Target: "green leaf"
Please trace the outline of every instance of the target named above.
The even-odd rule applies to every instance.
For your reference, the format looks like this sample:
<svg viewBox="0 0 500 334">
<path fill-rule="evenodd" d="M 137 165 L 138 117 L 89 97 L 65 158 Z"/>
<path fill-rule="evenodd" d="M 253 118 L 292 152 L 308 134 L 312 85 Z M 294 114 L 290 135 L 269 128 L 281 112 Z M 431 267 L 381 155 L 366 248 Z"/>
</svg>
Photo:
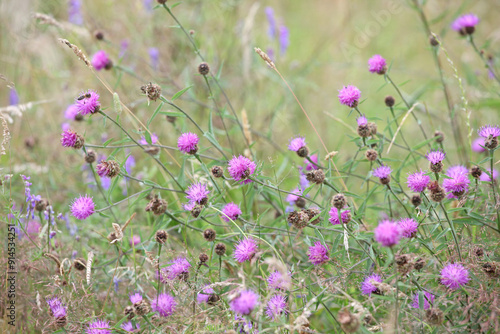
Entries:
<svg viewBox="0 0 500 334">
<path fill-rule="evenodd" d="M 185 114 L 181 112 L 169 111 L 160 111 L 160 114 L 168 116 L 179 117 L 186 117 L 186 115 Z"/>
<path fill-rule="evenodd" d="M 164 102 L 161 102 L 152 115 L 148 121 L 146 126 L 149 130 L 149 126 L 153 120 L 157 115 L 160 111 L 164 104 Z"/>
<path fill-rule="evenodd" d="M 181 90 L 174 94 L 171 100 L 172 102 L 181 96 L 192 87 L 194 86 L 192 85 L 190 86 L 189 86 Z"/>
</svg>

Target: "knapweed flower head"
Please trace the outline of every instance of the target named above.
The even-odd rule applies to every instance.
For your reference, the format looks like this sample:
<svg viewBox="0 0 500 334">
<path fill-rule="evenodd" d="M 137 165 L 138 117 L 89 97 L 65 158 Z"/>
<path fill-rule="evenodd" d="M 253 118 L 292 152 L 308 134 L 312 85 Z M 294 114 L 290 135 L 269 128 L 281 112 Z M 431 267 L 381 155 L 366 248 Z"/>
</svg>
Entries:
<svg viewBox="0 0 500 334">
<path fill-rule="evenodd" d="M 481 137 L 482 138 L 476 138 L 472 143 L 472 150 L 479 153 L 482 153 L 486 151 L 485 146 L 485 139 Z"/>
<path fill-rule="evenodd" d="M 469 279 L 469 274 L 467 269 L 460 264 L 447 264 L 441 271 L 441 283 L 450 289 L 455 290 L 459 289 L 462 286 L 468 283 Z"/>
<path fill-rule="evenodd" d="M 383 281 L 381 277 L 377 274 L 373 274 L 365 278 L 361 285 L 361 290 L 363 294 L 367 295 L 371 295 L 371 293 L 375 293 L 378 294 L 380 293 L 378 288 L 373 284 L 373 282 L 377 282 L 381 283 Z"/>
<path fill-rule="evenodd" d="M 386 60 L 380 55 L 375 55 L 368 60 L 369 70 L 370 72 L 379 74 L 383 74 L 387 71 L 387 67 Z"/>
<path fill-rule="evenodd" d="M 130 246 L 137 246 L 141 241 L 141 239 L 139 235 L 133 235 L 131 239 L 130 240 Z"/>
<path fill-rule="evenodd" d="M 306 147 L 306 142 L 304 137 L 302 137 L 298 136 L 291 139 L 290 139 L 288 147 L 289 150 L 292 151 L 298 152 L 301 148 Z"/>
<path fill-rule="evenodd" d="M 305 159 L 304 162 L 305 165 L 306 163 L 306 171 L 309 171 L 318 169 L 319 167 L 315 165 L 316 164 L 318 163 L 318 155 L 316 154 L 312 154 L 314 155 L 309 156 L 309 159 L 315 164 L 311 163 L 309 160 Z M 307 188 L 307 186 L 306 186 L 303 188 Z M 304 174 L 304 178 L 305 180 L 305 175 Z M 304 181 L 308 182 L 307 181 L 307 180 Z M 302 178 L 302 175 L 301 176 Z"/>
<path fill-rule="evenodd" d="M 174 297 L 166 293 L 161 293 L 155 298 L 151 301 L 151 307 L 153 311 L 158 312 L 160 316 L 165 317 L 167 317 L 171 315 L 175 311 L 177 304 L 177 303 Z"/>
<path fill-rule="evenodd" d="M 198 293 L 197 298 L 198 303 L 207 303 L 209 299 L 211 294 L 215 293 L 214 289 L 210 287 L 206 287 L 201 291 L 203 292 Z"/>
<path fill-rule="evenodd" d="M 329 220 L 331 224 L 336 225 L 340 224 L 338 213 L 338 209 L 336 207 L 332 207 L 329 212 Z M 346 224 L 350 221 L 351 217 L 350 212 L 350 210 L 343 210 L 345 211 L 341 211 L 341 218 L 343 223 Z"/>
<path fill-rule="evenodd" d="M 288 290 L 291 282 L 291 273 L 289 272 L 285 275 L 284 275 L 279 271 L 277 270 L 272 273 L 271 273 L 267 279 L 268 284 L 268 288 L 271 289 Z"/>
<path fill-rule="evenodd" d="M 78 118 L 79 112 L 78 107 L 74 104 L 72 104 L 68 106 L 64 113 L 64 117 L 69 120 L 75 120 Z"/>
<path fill-rule="evenodd" d="M 207 203 L 208 197 L 207 197 L 210 192 L 207 188 L 205 184 L 199 183 L 195 183 L 191 185 L 190 185 L 186 192 L 187 193 L 186 198 L 192 203 L 196 203 L 201 205 L 205 205 Z"/>
<path fill-rule="evenodd" d="M 493 137 L 499 137 L 500 135 L 500 127 L 497 126 L 488 125 L 481 127 L 478 131 L 478 135 L 486 139 L 486 138 Z"/>
<path fill-rule="evenodd" d="M 399 240 L 401 237 L 401 231 L 399 225 L 391 221 L 387 220 L 382 220 L 379 224 L 374 231 L 375 240 L 385 247 L 391 247 L 398 244 Z"/>
<path fill-rule="evenodd" d="M 328 248 L 328 247 L 323 245 L 320 241 L 316 241 L 314 245 L 314 246 L 309 247 L 308 253 L 309 261 L 315 265 L 320 265 L 328 261 L 329 261 Z"/>
<path fill-rule="evenodd" d="M 495 181 L 498 177 L 498 171 L 495 169 L 494 168 L 492 173 L 490 169 L 487 169 L 484 173 L 484 170 L 479 178 L 480 181 L 491 182 L 491 173 Z"/>
<path fill-rule="evenodd" d="M 171 265 L 167 267 L 162 269 L 162 273 L 161 277 L 164 282 L 165 282 L 165 277 L 168 279 L 173 280 L 177 278 L 185 278 L 188 274 L 189 276 L 189 269 L 191 265 L 187 260 L 187 259 L 183 257 L 180 257 L 169 262 Z"/>
<path fill-rule="evenodd" d="M 111 328 L 108 321 L 100 320 L 101 319 L 97 319 L 94 321 L 89 323 L 87 328 L 86 331 L 87 334 L 110 334 L 112 333 Z"/>
<path fill-rule="evenodd" d="M 124 330 L 124 331 L 129 332 L 139 331 L 140 329 L 140 325 L 141 324 L 137 323 L 135 329 L 131 321 L 123 323 L 120 327 Z"/>
<path fill-rule="evenodd" d="M 360 116 L 356 119 L 358 126 L 367 125 L 368 125 L 368 123 L 367 119 L 365 115 L 362 115 Z"/>
<path fill-rule="evenodd" d="M 244 290 L 239 293 L 240 294 L 229 302 L 231 310 L 238 314 L 247 315 L 251 313 L 252 311 L 258 304 L 259 295 L 254 292 L 255 291 L 249 290 Z"/>
<path fill-rule="evenodd" d="M 451 192 L 450 197 L 456 198 L 462 195 L 468 191 L 470 182 L 468 169 L 466 167 L 458 165 L 459 166 L 452 166 L 447 170 L 446 175 L 451 178 L 445 178 L 442 185 L 446 192 Z"/>
<path fill-rule="evenodd" d="M 84 116 L 90 114 L 97 113 L 100 109 L 99 94 L 95 91 L 89 90 L 86 92 L 81 94 L 81 95 L 77 100 L 76 98 L 75 104 L 79 113 Z"/>
<path fill-rule="evenodd" d="M 61 305 L 58 306 L 52 309 L 52 314 L 56 319 L 59 318 L 63 318 L 67 316 L 67 309 L 65 306 Z"/>
<path fill-rule="evenodd" d="M 186 154 L 195 154 L 198 150 L 198 145 L 199 139 L 197 135 L 193 133 L 189 132 L 181 134 L 181 135 L 178 139 L 178 149 L 182 152 Z"/>
<path fill-rule="evenodd" d="M 277 295 L 272 296 L 267 305 L 265 314 L 266 313 L 267 317 L 273 320 L 274 320 L 284 313 L 287 313 L 286 307 L 287 305 L 285 296 L 279 294 L 275 294 Z"/>
<path fill-rule="evenodd" d="M 233 255 L 235 259 L 236 260 L 241 263 L 246 261 L 251 260 L 256 253 L 258 248 L 258 245 L 256 241 L 250 238 L 245 238 L 238 243 L 235 248 L 234 255 Z"/>
<path fill-rule="evenodd" d="M 425 291 L 424 293 L 423 304 L 423 309 L 425 310 L 429 309 L 434 302 L 435 298 L 435 296 L 429 292 Z M 413 301 L 411 305 L 412 308 L 418 309 L 420 308 L 419 301 L 419 295 L 417 292 L 414 296 Z"/>
<path fill-rule="evenodd" d="M 392 171 L 392 169 L 388 166 L 383 165 L 376 168 L 372 171 L 373 176 L 378 177 L 381 183 L 385 185 L 389 183 L 391 178 L 390 176 Z"/>
<path fill-rule="evenodd" d="M 102 160 L 97 164 L 96 168 L 97 174 L 101 177 L 112 178 L 118 175 L 120 171 L 120 167 L 119 163 L 113 160 L 108 160 L 106 161 Z"/>
<path fill-rule="evenodd" d="M 256 164 L 251 160 L 241 155 L 237 157 L 232 156 L 234 158 L 230 160 L 228 164 L 228 170 L 230 175 L 235 181 L 239 181 L 243 184 L 247 184 L 253 181 L 246 179 L 254 173 L 256 168 Z"/>
<path fill-rule="evenodd" d="M 92 66 L 98 71 L 102 70 L 104 68 L 109 69 L 112 64 L 112 63 L 108 55 L 104 50 L 100 50 L 93 55 L 91 61 Z"/>
<path fill-rule="evenodd" d="M 152 133 L 150 137 L 151 139 L 151 144 L 155 145 L 158 141 L 158 137 L 156 133 Z M 140 144 L 145 146 L 149 144 L 146 139 L 143 135 L 139 141 Z"/>
<path fill-rule="evenodd" d="M 419 193 L 425 190 L 430 181 L 430 176 L 426 175 L 424 171 L 421 171 L 410 174 L 407 179 L 407 184 L 410 189 L 415 192 Z"/>
<path fill-rule="evenodd" d="M 357 87 L 350 85 L 346 86 L 344 86 L 339 92 L 338 97 L 341 104 L 354 108 L 358 105 L 361 96 L 361 92 L 360 91 Z"/>
<path fill-rule="evenodd" d="M 479 18 L 475 15 L 471 13 L 470 14 L 466 14 L 459 17 L 453 22 L 451 26 L 453 30 L 457 31 L 462 35 L 471 34 L 475 31 L 475 27 L 479 22 Z"/>
<path fill-rule="evenodd" d="M 417 232 L 418 226 L 418 224 L 416 220 L 411 218 L 402 218 L 399 222 L 400 231 L 402 236 L 406 238 L 410 238 L 415 237 Z"/>
<path fill-rule="evenodd" d="M 83 147 L 84 143 L 84 138 L 76 133 L 69 129 L 66 129 L 61 135 L 61 142 L 62 146 L 67 147 L 71 147 L 77 149 L 79 149 Z"/>
<path fill-rule="evenodd" d="M 439 150 L 431 150 L 428 154 L 427 152 L 426 158 L 431 164 L 435 165 L 441 163 L 444 159 L 446 155 L 443 151 Z"/>
<path fill-rule="evenodd" d="M 133 305 L 134 304 L 138 302 L 141 302 L 143 299 L 142 295 L 138 292 L 135 293 L 131 295 L 130 296 L 130 301 Z"/>
<path fill-rule="evenodd" d="M 222 212 L 222 219 L 227 222 L 230 222 L 230 220 L 236 220 L 242 213 L 241 208 L 240 210 L 239 206 L 232 202 L 230 202 L 223 207 Z"/>
<path fill-rule="evenodd" d="M 73 204 L 71 206 L 71 212 L 74 217 L 78 219 L 83 220 L 87 218 L 92 215 L 95 211 L 95 205 L 92 198 L 87 195 L 83 196 L 81 196 L 74 200 Z"/>
<path fill-rule="evenodd" d="M 47 300 L 46 301 L 49 306 L 51 312 L 53 313 L 55 309 L 59 308 L 62 304 L 61 300 L 57 297 L 54 297 Z"/>
</svg>

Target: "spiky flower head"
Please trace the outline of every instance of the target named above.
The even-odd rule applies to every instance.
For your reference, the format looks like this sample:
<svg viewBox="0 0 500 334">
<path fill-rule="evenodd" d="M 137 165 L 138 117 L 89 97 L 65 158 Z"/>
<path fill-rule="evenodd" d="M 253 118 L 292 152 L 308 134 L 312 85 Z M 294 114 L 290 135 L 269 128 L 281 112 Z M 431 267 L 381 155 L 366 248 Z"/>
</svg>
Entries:
<svg viewBox="0 0 500 334">
<path fill-rule="evenodd" d="M 258 247 L 258 245 L 256 241 L 250 238 L 245 238 L 238 243 L 235 248 L 234 255 L 233 255 L 235 259 L 236 260 L 241 263 L 246 261 L 251 260 L 257 251 Z"/>
<path fill-rule="evenodd" d="M 280 271 L 277 270 L 272 273 L 271 273 L 267 279 L 269 289 L 282 290 L 288 290 L 291 282 L 291 273 L 289 272 L 288 271 L 287 275 L 283 275 Z"/>
<path fill-rule="evenodd" d="M 439 150 L 432 150 L 428 153 L 427 153 L 426 157 L 429 162 L 434 165 L 441 163 L 444 159 L 446 155 L 443 151 Z"/>
<path fill-rule="evenodd" d="M 378 177 L 381 183 L 382 184 L 387 185 L 385 184 L 389 184 L 391 178 L 390 174 L 391 176 L 392 169 L 388 166 L 383 165 L 376 168 L 372 171 L 373 176 Z"/>
<path fill-rule="evenodd" d="M 252 311 L 258 304 L 259 295 L 254 292 L 255 291 L 249 290 L 244 290 L 239 293 L 240 294 L 229 302 L 231 310 L 238 314 L 247 315 L 251 313 Z"/>
<path fill-rule="evenodd" d="M 237 157 L 233 156 L 233 159 L 230 160 L 228 164 L 228 170 L 231 177 L 236 181 L 241 181 L 239 182 L 245 185 L 253 181 L 246 179 L 254 173 L 256 168 L 256 164 L 253 161 L 241 155 Z"/>
<path fill-rule="evenodd" d="M 286 299 L 283 295 L 277 294 L 273 296 L 272 296 L 269 301 L 266 308 L 266 312 L 267 317 L 273 320 L 274 320 L 280 316 L 284 313 L 287 313 L 286 306 L 287 306 Z"/>
<path fill-rule="evenodd" d="M 460 264 L 447 264 L 441 271 L 441 283 L 450 289 L 455 290 L 459 289 L 462 286 L 468 283 L 469 279 L 469 275 L 468 271 L 465 267 Z"/>
<path fill-rule="evenodd" d="M 92 90 L 88 90 L 87 92 L 82 93 L 80 97 L 76 99 L 75 104 L 79 113 L 84 116 L 90 114 L 97 113 L 100 109 L 99 95 L 96 91 Z"/>
<path fill-rule="evenodd" d="M 401 236 L 401 231 L 399 225 L 391 221 L 387 220 L 382 220 L 379 224 L 374 231 L 375 240 L 385 247 L 391 247 L 398 244 L 399 240 Z"/>
<path fill-rule="evenodd" d="M 178 278 L 182 279 L 189 275 L 189 269 L 191 265 L 187 260 L 187 259 L 183 257 L 179 257 L 169 262 L 171 265 L 167 267 L 162 269 L 162 273 L 161 278 L 165 283 L 165 278 L 172 280 Z"/>
<path fill-rule="evenodd" d="M 186 192 L 187 193 L 186 198 L 192 203 L 196 203 L 201 205 L 205 205 L 208 201 L 208 197 L 207 197 L 210 192 L 205 184 L 199 183 L 195 183 L 190 185 Z"/>
<path fill-rule="evenodd" d="M 470 180 L 468 176 L 469 172 L 467 168 L 463 166 L 457 165 L 459 166 L 453 166 L 448 169 L 446 175 L 451 178 L 445 178 L 442 185 L 446 192 L 451 192 L 450 197 L 457 198 L 467 192 L 469 188 Z"/>
<path fill-rule="evenodd" d="M 336 207 L 332 207 L 329 212 L 329 220 L 331 224 L 336 225 L 340 224 L 338 213 L 338 209 Z M 346 224 L 350 221 L 351 217 L 350 212 L 350 210 L 343 210 L 345 211 L 341 211 L 341 218 L 343 223 Z"/>
<path fill-rule="evenodd" d="M 118 175 L 120 171 L 120 167 L 119 163 L 113 160 L 109 160 L 107 161 L 101 160 L 99 164 L 96 167 L 97 174 L 101 177 L 113 178 L 114 177 Z"/>
<path fill-rule="evenodd" d="M 183 133 L 178 139 L 178 149 L 183 153 L 192 155 L 196 153 L 198 150 L 198 145 L 199 139 L 197 135 L 193 133 L 189 132 L 185 133 Z"/>
<path fill-rule="evenodd" d="M 368 125 L 368 123 L 367 119 L 365 115 L 362 115 L 360 116 L 356 119 L 358 126 L 364 125 Z"/>
<path fill-rule="evenodd" d="M 410 189 L 415 192 L 419 193 L 425 190 L 430 181 L 430 176 L 426 175 L 426 173 L 422 171 L 421 171 L 410 174 L 407 179 L 407 184 Z"/>
<path fill-rule="evenodd" d="M 411 238 L 416 236 L 418 225 L 417 221 L 411 218 L 402 218 L 399 222 L 400 232 L 401 230 L 401 235 L 406 238 Z"/>
<path fill-rule="evenodd" d="M 165 317 L 167 317 L 171 315 L 175 311 L 177 304 L 177 303 L 174 297 L 166 293 L 162 293 L 157 296 L 157 298 L 153 298 L 152 302 L 151 303 L 152 310 L 158 312 L 160 316 Z"/>
<path fill-rule="evenodd" d="M 499 137 L 500 135 L 500 127 L 497 126 L 488 125 L 481 127 L 478 131 L 478 135 L 486 139 L 486 138 L 493 137 Z"/>
<path fill-rule="evenodd" d="M 484 172 L 482 172 L 479 178 L 480 181 L 491 182 L 491 175 L 492 175 L 494 180 L 496 180 L 498 177 L 498 171 L 495 169 L 494 168 L 492 173 L 491 169 L 488 169 Z"/>
<path fill-rule="evenodd" d="M 472 150 L 479 153 L 482 153 L 486 151 L 485 146 L 485 139 L 481 137 L 482 138 L 476 138 L 472 143 Z"/>
<path fill-rule="evenodd" d="M 290 139 L 288 147 L 289 150 L 292 151 L 298 152 L 301 148 L 306 147 L 306 142 L 304 137 L 302 137 L 298 136 L 291 139 Z"/>
<path fill-rule="evenodd" d="M 68 106 L 64 113 L 64 117 L 69 120 L 80 120 L 77 118 L 81 118 L 81 116 L 77 107 L 75 104 L 72 104 Z"/>
<path fill-rule="evenodd" d="M 341 104 L 354 108 L 358 105 L 361 94 L 360 90 L 356 87 L 351 85 L 347 85 L 349 86 L 344 86 L 339 92 L 338 97 Z"/>
<path fill-rule="evenodd" d="M 91 61 L 92 66 L 98 71 L 102 70 L 104 68 L 108 69 L 112 67 L 112 63 L 108 55 L 104 50 L 100 50 L 93 55 Z"/>
<path fill-rule="evenodd" d="M 126 322 L 122 323 L 120 327 L 125 331 L 128 332 L 133 332 L 137 331 L 137 333 L 140 329 L 140 324 L 138 323 L 136 323 L 136 325 L 135 329 L 131 321 L 128 322 Z"/>
<path fill-rule="evenodd" d="M 479 22 L 479 18 L 475 15 L 471 13 L 467 14 L 466 14 L 459 17 L 453 22 L 451 26 L 453 30 L 457 31 L 462 35 L 471 34 L 475 31 L 475 27 Z"/>
<path fill-rule="evenodd" d="M 87 328 L 86 331 L 87 334 L 110 334 L 112 333 L 111 328 L 108 321 L 100 320 L 101 319 L 97 319 L 94 321 L 89 323 Z"/>
<path fill-rule="evenodd" d="M 46 301 L 49 306 L 50 311 L 53 316 L 54 310 L 55 310 L 61 306 L 62 304 L 61 300 L 57 297 L 54 297 L 47 300 Z"/>
<path fill-rule="evenodd" d="M 423 309 L 425 310 L 429 309 L 434 302 L 435 298 L 435 296 L 429 292 L 425 291 L 424 294 L 423 298 L 424 302 Z M 413 301 L 411 305 L 412 308 L 418 309 L 420 308 L 419 301 L 419 295 L 417 292 L 414 296 Z"/>
<path fill-rule="evenodd" d="M 373 56 L 368 60 L 369 70 L 370 72 L 380 74 L 380 75 L 384 74 L 387 70 L 387 64 L 385 59 L 380 55 L 377 54 Z"/>
<path fill-rule="evenodd" d="M 134 304 L 143 300 L 143 299 L 142 295 L 138 292 L 135 293 L 131 295 L 130 296 L 130 301 L 133 305 Z"/>
<path fill-rule="evenodd" d="M 81 196 L 74 200 L 74 201 L 71 206 L 71 209 L 72 215 L 78 219 L 83 220 L 87 218 L 92 215 L 95 211 L 95 205 L 92 198 L 87 195 L 83 196 Z"/>
<path fill-rule="evenodd" d="M 361 285 L 361 290 L 363 294 L 367 295 L 371 295 L 371 293 L 381 294 L 378 288 L 373 284 L 373 282 L 377 282 L 381 283 L 383 281 L 381 277 L 377 274 L 373 274 L 365 278 Z"/>
<path fill-rule="evenodd" d="M 141 239 L 139 235 L 133 235 L 130 240 L 130 246 L 137 246 L 141 241 Z"/>
<path fill-rule="evenodd" d="M 314 246 L 309 247 L 308 253 L 309 261 L 315 265 L 320 265 L 328 261 L 329 261 L 328 248 L 328 247 L 323 245 L 320 241 L 316 241 L 314 245 Z"/>
<path fill-rule="evenodd" d="M 316 154 L 312 154 L 314 155 L 309 156 L 309 158 L 313 163 L 306 159 L 304 160 L 304 164 L 306 164 L 306 171 L 309 171 L 314 170 L 320 168 L 317 166 L 318 160 L 318 155 Z M 306 188 L 308 187 L 304 187 L 302 188 Z"/>
<path fill-rule="evenodd" d="M 241 208 L 240 210 L 239 206 L 232 202 L 230 202 L 223 207 L 222 212 L 222 219 L 227 222 L 233 221 L 237 219 L 242 213 Z"/>
<path fill-rule="evenodd" d="M 201 291 L 203 292 L 198 293 L 197 298 L 198 303 L 208 303 L 210 296 L 215 293 L 214 289 L 210 287 L 206 287 Z"/>
<path fill-rule="evenodd" d="M 76 133 L 69 129 L 66 129 L 61 135 L 61 142 L 62 146 L 67 147 L 72 147 L 76 149 L 79 149 L 83 147 L 84 142 L 84 138 Z"/>
</svg>

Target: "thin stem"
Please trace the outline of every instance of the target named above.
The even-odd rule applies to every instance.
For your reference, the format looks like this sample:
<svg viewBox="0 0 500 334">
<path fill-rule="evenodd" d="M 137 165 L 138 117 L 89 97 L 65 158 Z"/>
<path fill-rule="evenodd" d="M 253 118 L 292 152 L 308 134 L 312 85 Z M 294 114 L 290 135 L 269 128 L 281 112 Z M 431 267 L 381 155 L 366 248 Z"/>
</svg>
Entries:
<svg viewBox="0 0 500 334">
<path fill-rule="evenodd" d="M 448 214 L 442 202 L 440 202 L 440 205 L 450 226 L 452 233 L 456 246 L 460 261 L 462 261 L 462 257 L 460 251 L 455 229 L 453 224 L 450 219 L 449 220 Z"/>
<path fill-rule="evenodd" d="M 475 51 L 480 57 L 483 61 L 490 72 L 493 76 L 495 80 L 499 83 L 500 83 L 500 79 L 499 78 L 494 70 L 494 69 L 488 60 L 484 58 L 484 53 L 479 50 L 474 42 L 473 35 L 471 34 L 466 36 L 468 36 L 468 39 Z"/>
<path fill-rule="evenodd" d="M 493 174 L 493 170 L 494 160 L 493 162 L 494 156 L 494 150 L 490 148 L 490 157 L 491 155 L 490 162 L 490 171 L 491 175 L 490 176 L 491 184 L 493 192 L 495 207 L 495 208 L 497 215 L 497 227 L 500 231 L 500 218 L 498 205 L 497 201 L 496 188 L 495 182 Z"/>
<path fill-rule="evenodd" d="M 404 209 L 406 212 L 409 218 L 410 216 L 411 218 L 411 215 L 404 204 L 402 202 L 397 196 L 392 189 L 388 183 L 387 186 L 387 187 L 392 194 Z"/>
</svg>

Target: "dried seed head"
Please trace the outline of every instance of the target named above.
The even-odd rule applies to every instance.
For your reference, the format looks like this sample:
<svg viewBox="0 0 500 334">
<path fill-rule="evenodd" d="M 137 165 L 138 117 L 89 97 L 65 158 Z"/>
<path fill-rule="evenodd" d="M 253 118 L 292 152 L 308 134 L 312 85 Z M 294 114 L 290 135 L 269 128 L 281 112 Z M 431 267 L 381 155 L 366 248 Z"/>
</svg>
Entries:
<svg viewBox="0 0 500 334">
<path fill-rule="evenodd" d="M 219 244 L 216 244 L 215 249 L 216 254 L 220 256 L 224 256 L 226 251 L 226 247 L 225 244 L 221 243 L 217 243 Z"/>
<path fill-rule="evenodd" d="M 160 149 L 160 147 L 156 146 L 149 146 L 145 148 L 145 152 L 153 156 L 157 155 L 159 153 Z"/>
<path fill-rule="evenodd" d="M 85 162 L 88 163 L 92 163 L 96 161 L 96 159 L 97 155 L 95 151 L 91 150 L 87 150 L 87 152 L 84 157 Z"/>
<path fill-rule="evenodd" d="M 96 166 L 97 172 L 101 177 L 107 177 L 111 178 L 115 177 L 119 174 L 120 170 L 120 166 L 118 162 L 111 160 L 105 161 L 103 160 Z"/>
<path fill-rule="evenodd" d="M 147 95 L 148 99 L 151 101 L 156 101 L 161 95 L 161 88 L 159 85 L 155 84 L 152 84 L 151 82 L 148 84 L 144 85 L 140 88 L 143 93 Z"/>
<path fill-rule="evenodd" d="M 158 195 L 155 195 L 155 196 L 147 205 L 145 209 L 147 212 L 151 211 L 156 215 L 160 215 L 165 213 L 167 209 L 167 201 L 158 197 Z"/>
<path fill-rule="evenodd" d="M 395 100 L 393 96 L 386 96 L 385 99 L 385 105 L 388 107 L 393 107 L 395 103 Z"/>
<path fill-rule="evenodd" d="M 338 313 L 338 320 L 344 332 L 349 333 L 354 333 L 358 330 L 360 323 L 359 318 L 355 315 L 350 312 L 348 308 L 342 308 Z"/>
<path fill-rule="evenodd" d="M 83 114 L 82 116 L 80 113 L 78 113 L 76 114 L 74 119 L 79 122 L 84 120 Z"/>
<path fill-rule="evenodd" d="M 434 136 L 437 143 L 442 143 L 444 140 L 444 133 L 440 131 L 435 131 Z"/>
<path fill-rule="evenodd" d="M 216 178 L 221 178 L 223 175 L 224 171 L 222 167 L 220 166 L 213 166 L 211 169 L 211 171 L 212 175 Z"/>
<path fill-rule="evenodd" d="M 395 261 L 398 266 L 402 266 L 408 263 L 409 259 L 408 255 L 404 254 L 400 255 L 396 255 L 395 257 Z"/>
<path fill-rule="evenodd" d="M 142 316 L 150 312 L 151 309 L 149 303 L 145 300 L 144 299 L 140 301 L 135 303 L 133 306 L 134 310 L 137 315 Z"/>
<path fill-rule="evenodd" d="M 443 163 L 441 162 L 439 162 L 435 164 L 431 163 L 430 162 L 430 167 L 431 171 L 435 173 L 439 173 L 441 172 L 443 168 Z"/>
<path fill-rule="evenodd" d="M 135 312 L 134 307 L 129 305 L 130 306 L 126 306 L 124 310 L 124 314 L 126 315 L 129 320 L 130 320 L 135 316 Z"/>
<path fill-rule="evenodd" d="M 373 136 L 375 136 L 377 133 L 377 127 L 376 123 L 372 122 L 370 122 L 369 121 L 368 126 L 370 130 L 370 134 Z"/>
<path fill-rule="evenodd" d="M 325 179 L 325 175 L 323 171 L 324 170 L 319 169 L 318 170 L 314 170 L 306 174 L 306 179 L 311 182 L 318 184 L 322 184 L 323 183 Z"/>
<path fill-rule="evenodd" d="M 197 217 L 201 214 L 202 208 L 202 206 L 200 205 L 195 205 L 191 211 L 192 212 L 190 212 L 193 218 L 199 218 Z"/>
<path fill-rule="evenodd" d="M 384 185 L 388 185 L 390 183 L 391 179 L 390 175 L 388 176 L 383 178 L 379 178 L 380 183 Z"/>
<path fill-rule="evenodd" d="M 479 179 L 482 174 L 482 171 L 479 166 L 474 166 L 472 167 L 470 172 L 473 177 L 477 179 Z"/>
<path fill-rule="evenodd" d="M 117 239 L 117 236 L 115 232 L 111 232 L 107 237 L 107 239 L 110 243 Z"/>
<path fill-rule="evenodd" d="M 167 115 L 166 117 L 167 121 L 173 124 L 174 124 L 177 118 L 178 117 L 172 116 Z"/>
<path fill-rule="evenodd" d="M 81 271 L 85 270 L 86 268 L 86 260 L 82 258 L 77 258 L 73 261 L 73 265 L 76 270 Z"/>
<path fill-rule="evenodd" d="M 320 218 L 319 216 L 321 212 L 319 209 L 315 208 L 311 208 L 304 211 L 308 214 L 308 219 L 311 224 L 316 225 L 320 222 Z M 317 217 L 313 220 L 311 220 L 315 217 Z"/>
<path fill-rule="evenodd" d="M 484 146 L 489 149 L 495 149 L 498 145 L 498 141 L 497 137 L 492 137 L 494 136 L 490 135 L 489 136 L 486 140 L 485 138 Z"/>
<path fill-rule="evenodd" d="M 207 304 L 212 306 L 216 304 L 220 299 L 220 298 L 217 294 L 213 293 L 215 294 L 211 294 L 208 299 Z"/>
<path fill-rule="evenodd" d="M 295 205 L 299 208 L 304 208 L 306 205 L 306 200 L 302 197 L 298 197 L 296 201 L 295 200 Z"/>
<path fill-rule="evenodd" d="M 340 194 L 337 194 L 332 197 L 331 204 L 333 206 L 339 210 L 343 209 L 346 206 L 347 202 L 345 195 L 338 193 Z"/>
<path fill-rule="evenodd" d="M 374 161 L 378 158 L 378 154 L 376 150 L 370 149 L 365 152 L 365 154 L 366 158 L 370 161 Z"/>
<path fill-rule="evenodd" d="M 424 267 L 426 263 L 425 259 L 421 258 L 418 258 L 415 260 L 414 267 L 416 270 L 420 270 Z"/>
<path fill-rule="evenodd" d="M 166 0 L 157 0 L 158 3 L 162 5 L 166 3 L 168 1 Z"/>
<path fill-rule="evenodd" d="M 359 126 L 358 124 L 357 132 L 360 137 L 365 138 L 369 136 L 371 132 L 368 124 L 360 124 Z"/>
<path fill-rule="evenodd" d="M 301 147 L 301 148 L 297 150 L 297 155 L 300 157 L 306 158 L 309 154 L 309 150 L 307 146 L 305 146 Z"/>
<path fill-rule="evenodd" d="M 66 326 L 67 322 L 67 320 L 66 316 L 61 316 L 56 318 L 56 326 L 58 327 L 62 327 Z"/>
<path fill-rule="evenodd" d="M 200 263 L 204 263 L 208 261 L 209 259 L 208 255 L 204 253 L 201 253 L 199 256 Z"/>
<path fill-rule="evenodd" d="M 97 29 L 94 33 L 94 37 L 98 40 L 103 40 L 104 38 L 104 33 L 102 31 L 98 30 Z"/>
<path fill-rule="evenodd" d="M 43 212 L 47 207 L 49 204 L 48 200 L 44 198 L 37 200 L 35 206 L 35 210 L 39 212 Z"/>
<path fill-rule="evenodd" d="M 500 267 L 497 263 L 493 262 L 488 262 L 483 264 L 482 268 L 485 273 L 492 278 L 495 278 L 500 276 Z"/>
<path fill-rule="evenodd" d="M 297 214 L 294 216 L 293 223 L 292 223 L 295 228 L 302 229 L 308 225 L 309 219 L 309 215 L 303 210 L 299 212 L 291 212 Z M 289 217 L 289 221 L 291 221 L 290 216 Z"/>
<path fill-rule="evenodd" d="M 210 73 L 210 68 L 208 64 L 205 62 L 203 62 L 199 64 L 198 69 L 199 74 L 205 76 Z"/>
<path fill-rule="evenodd" d="M 215 230 L 208 228 L 210 229 L 206 229 L 203 233 L 203 237 L 204 237 L 206 241 L 210 242 L 214 241 L 216 237 L 216 233 Z"/>
<path fill-rule="evenodd" d="M 442 311 L 440 309 L 436 308 L 426 309 L 426 319 L 430 324 L 435 325 L 437 326 L 442 324 L 444 319 L 444 315 Z"/>
<path fill-rule="evenodd" d="M 429 38 L 429 42 L 431 45 L 432 46 L 438 46 L 439 44 L 439 43 L 435 36 L 431 35 Z"/>
<path fill-rule="evenodd" d="M 168 233 L 164 230 L 158 230 L 155 235 L 155 239 L 157 243 L 162 244 L 163 244 L 167 241 L 168 235 Z"/>
<path fill-rule="evenodd" d="M 34 148 L 38 141 L 36 137 L 31 136 L 27 138 L 26 138 L 24 142 L 26 148 L 30 149 Z"/>
<path fill-rule="evenodd" d="M 431 192 L 430 196 L 432 200 L 436 202 L 440 202 L 444 199 L 446 195 L 444 190 L 442 189 L 444 188 L 439 188 L 437 191 Z"/>
<path fill-rule="evenodd" d="M 484 249 L 479 247 L 475 249 L 475 252 L 474 252 L 477 257 L 482 257 L 484 254 Z"/>
<path fill-rule="evenodd" d="M 421 198 L 419 194 L 414 194 L 411 198 L 411 203 L 416 207 L 418 207 L 422 202 Z"/>
</svg>

